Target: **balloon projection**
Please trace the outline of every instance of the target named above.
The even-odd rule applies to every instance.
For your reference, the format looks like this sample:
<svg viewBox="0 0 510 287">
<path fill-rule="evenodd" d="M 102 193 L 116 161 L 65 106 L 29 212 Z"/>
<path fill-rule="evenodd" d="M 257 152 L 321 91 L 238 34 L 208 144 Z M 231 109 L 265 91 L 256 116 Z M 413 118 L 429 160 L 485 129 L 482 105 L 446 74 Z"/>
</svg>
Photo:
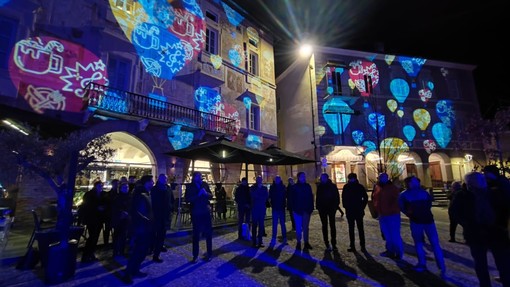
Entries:
<svg viewBox="0 0 510 287">
<path fill-rule="evenodd" d="M 430 113 L 426 110 L 421 108 L 419 109 L 414 110 L 413 114 L 413 118 L 415 122 L 422 132 L 422 136 L 426 136 L 424 132 L 427 128 L 431 120 Z"/>
<path fill-rule="evenodd" d="M 428 60 L 415 57 L 399 56 L 398 59 L 402 67 L 406 72 L 412 79 L 412 88 L 416 88 L 415 78 L 416 78 L 421 70 L 421 69 L 424 64 Z"/>
<path fill-rule="evenodd" d="M 387 101 L 387 106 L 388 108 L 392 113 L 397 109 L 398 105 L 396 101 L 392 99 L 388 100 Z"/>
<path fill-rule="evenodd" d="M 390 83 L 390 90 L 392 94 L 399 103 L 402 104 L 404 103 L 408 96 L 410 91 L 408 83 L 403 79 L 398 78 L 394 78 Z"/>
<path fill-rule="evenodd" d="M 407 125 L 403 127 L 403 131 L 404 135 L 409 142 L 412 142 L 414 139 L 416 135 L 416 130 L 413 126 L 409 125 Z"/>
<path fill-rule="evenodd" d="M 72 112 L 80 112 L 83 106 L 84 87 L 91 81 L 99 84 L 108 85 L 106 65 L 94 54 L 82 46 L 57 38 L 44 36 L 21 40 L 16 43 L 9 59 L 9 71 L 11 80 L 14 86 L 18 88 L 18 92 L 35 112 L 42 114 L 47 110 L 56 110 Z"/>
<path fill-rule="evenodd" d="M 343 107 L 349 108 L 348 104 L 338 98 L 331 98 L 324 104 L 322 112 L 324 119 L 335 135 L 342 134 L 346 128 L 349 124 L 351 119 L 351 114 L 329 114 L 325 112 L 328 110 L 333 110 L 340 109 Z M 340 129 L 340 124 L 342 126 Z"/>
<path fill-rule="evenodd" d="M 435 123 L 432 127 L 432 134 L 435 139 L 437 143 L 441 148 L 445 148 L 449 143 L 452 137 L 452 131 L 446 124 L 442 123 Z"/>
<path fill-rule="evenodd" d="M 358 60 L 350 63 L 349 66 L 350 66 L 349 73 L 350 78 L 363 97 L 368 97 L 372 91 L 367 86 L 366 78 L 369 77 L 371 80 L 371 84 L 372 88 L 376 87 L 379 81 L 379 72 L 375 63 L 363 60 Z"/>
<path fill-rule="evenodd" d="M 437 102 L 436 107 L 436 111 L 437 115 L 442 122 L 449 128 L 453 128 L 455 121 L 456 117 L 452 101 L 448 100 L 441 100 Z"/>
<path fill-rule="evenodd" d="M 381 154 L 385 160 L 389 162 L 393 162 L 398 160 L 398 156 L 409 151 L 409 147 L 405 141 L 399 138 L 389 137 L 390 138 L 385 138 L 382 142 L 381 140 L 380 146 Z"/>
<path fill-rule="evenodd" d="M 376 144 L 372 141 L 367 141 L 369 140 L 365 141 L 361 144 L 365 149 L 364 151 L 364 155 L 366 155 L 373 151 L 375 151 L 377 148 Z"/>
<path fill-rule="evenodd" d="M 385 58 L 385 62 L 389 65 L 391 65 L 394 60 L 396 56 L 394 55 L 385 55 L 384 60 Z"/>
</svg>

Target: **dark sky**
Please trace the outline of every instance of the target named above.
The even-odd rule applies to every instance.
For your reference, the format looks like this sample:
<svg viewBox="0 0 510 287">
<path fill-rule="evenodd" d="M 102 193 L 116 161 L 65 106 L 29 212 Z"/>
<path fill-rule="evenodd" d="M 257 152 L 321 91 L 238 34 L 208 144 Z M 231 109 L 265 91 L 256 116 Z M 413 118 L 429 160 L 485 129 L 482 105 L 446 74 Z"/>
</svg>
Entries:
<svg viewBox="0 0 510 287">
<path fill-rule="evenodd" d="M 292 53 L 302 40 L 310 38 L 319 45 L 379 53 L 384 46 L 384 53 L 422 57 L 422 58 L 472 64 L 477 67 L 474 73 L 478 97 L 485 100 L 480 101 L 482 115 L 490 116 L 501 103 L 510 104 L 509 90 L 505 85 L 509 80 L 504 72 L 510 53 L 503 53 L 503 41 L 508 33 L 503 27 L 504 17 L 504 1 L 483 0 L 479 1 L 459 0 L 455 1 L 443 0 L 355 0 L 351 1 L 335 0 L 232 0 L 256 17 L 254 18 L 278 35 L 275 44 L 275 57 L 277 74 L 284 70 L 296 55 Z"/>
</svg>

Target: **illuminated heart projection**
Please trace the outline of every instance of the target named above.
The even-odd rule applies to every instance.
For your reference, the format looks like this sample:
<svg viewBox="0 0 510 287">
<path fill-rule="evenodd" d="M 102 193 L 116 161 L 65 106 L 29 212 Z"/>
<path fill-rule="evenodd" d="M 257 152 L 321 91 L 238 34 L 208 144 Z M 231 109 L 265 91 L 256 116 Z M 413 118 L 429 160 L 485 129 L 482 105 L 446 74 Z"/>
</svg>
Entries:
<svg viewBox="0 0 510 287">
<path fill-rule="evenodd" d="M 429 154 L 436 150 L 437 146 L 437 145 L 434 140 L 430 139 L 428 139 L 423 141 L 423 146 L 428 154 Z"/>
<path fill-rule="evenodd" d="M 167 130 L 167 136 L 174 150 L 185 148 L 191 145 L 194 136 L 193 133 L 185 131 L 181 131 L 181 125 L 174 125 Z"/>
<path fill-rule="evenodd" d="M 155 25 L 144 23 L 142 23 L 134 28 L 132 38 L 134 46 L 145 68 L 148 73 L 159 78 L 170 79 L 184 67 L 185 63 L 186 51 L 185 51 L 181 41 L 177 37 Z"/>
<path fill-rule="evenodd" d="M 374 142 L 370 141 L 367 140 L 362 143 L 362 145 L 365 149 L 364 151 L 364 155 L 366 155 L 371 152 L 376 150 L 376 144 Z"/>
<path fill-rule="evenodd" d="M 357 144 L 355 145 L 360 145 L 364 140 L 364 135 L 363 131 L 359 130 L 355 130 L 353 132 L 352 130 L 352 135 L 353 141 Z"/>
<path fill-rule="evenodd" d="M 234 10 L 229 6 L 222 1 L 221 3 L 226 14 L 228 20 L 232 25 L 237 27 L 244 19 L 244 17 Z"/>
<path fill-rule="evenodd" d="M 240 45 L 236 44 L 228 51 L 229 58 L 232 64 L 237 67 L 240 67 L 243 62 L 243 58 L 242 55 L 244 55 L 243 49 L 242 49 Z"/>
<path fill-rule="evenodd" d="M 210 60 L 211 58 L 211 62 L 214 68 L 218 70 L 222 66 L 222 62 L 223 60 L 221 56 L 217 55 L 211 55 Z"/>
<path fill-rule="evenodd" d="M 222 102 L 222 98 L 220 94 L 215 90 L 207 87 L 199 87 L 195 92 L 194 96 L 195 104 L 196 109 L 206 113 L 209 113 L 224 117 L 230 118 L 235 120 L 235 135 L 240 129 L 241 123 L 239 117 L 239 111 L 232 105 Z"/>
<path fill-rule="evenodd" d="M 395 99 L 401 104 L 403 104 L 407 98 L 409 94 L 410 89 L 408 84 L 404 79 L 398 78 L 394 78 L 390 83 L 390 90 Z"/>
<path fill-rule="evenodd" d="M 441 100 L 437 102 L 436 107 L 436 113 L 440 120 L 449 128 L 453 128 L 454 124 L 455 126 L 456 115 L 454 110 L 452 101 L 448 100 Z"/>
<path fill-rule="evenodd" d="M 164 0 L 144 0 L 132 2 L 130 8 L 122 5 L 116 5 L 118 1 L 108 0 L 113 14 L 127 38 L 134 44 L 144 66 L 151 75 L 157 75 L 161 69 L 161 78 L 169 79 L 190 61 L 196 58 L 205 45 L 205 19 L 200 7 L 195 0 L 180 1 L 180 5 Z M 164 70 L 166 65 L 172 73 Z M 145 51 L 144 47 L 148 47 L 149 51 Z M 134 35 L 138 39 L 133 39 Z"/>
<path fill-rule="evenodd" d="M 367 86 L 365 78 L 370 76 L 371 80 L 372 89 L 376 87 L 379 81 L 379 72 L 375 63 L 368 61 L 362 60 L 358 60 L 350 63 L 349 75 L 351 79 L 362 96 L 368 97 L 372 91 Z"/>
<path fill-rule="evenodd" d="M 324 118 L 328 125 L 332 130 L 334 134 L 342 134 L 350 122 L 351 118 L 351 114 L 330 114 L 325 112 L 328 110 L 339 110 L 343 107 L 350 108 L 347 103 L 337 98 L 330 98 L 323 106 L 322 112 Z M 340 128 L 341 123 L 342 127 Z"/>
<path fill-rule="evenodd" d="M 84 88 L 90 82 L 104 85 L 108 85 L 107 72 L 106 66 L 101 59 L 82 46 L 56 38 L 43 36 L 21 40 L 16 43 L 9 59 L 9 72 L 12 83 L 34 111 L 41 114 L 48 110 L 57 110 L 73 112 L 81 111 L 83 104 Z"/>
<path fill-rule="evenodd" d="M 432 127 L 432 134 L 435 139 L 437 143 L 440 147 L 444 148 L 449 144 L 452 137 L 452 131 L 446 124 L 439 122 L 441 123 L 435 123 Z"/>
<path fill-rule="evenodd" d="M 427 128 L 431 120 L 431 118 L 429 112 L 426 110 L 421 108 L 419 109 L 414 110 L 413 114 L 413 118 L 415 122 L 422 132 L 422 136 L 425 136 L 424 132 Z"/>
<path fill-rule="evenodd" d="M 403 110 L 399 110 L 398 109 L 397 114 L 401 119 L 403 117 L 405 113 L 404 112 Z"/>
<path fill-rule="evenodd" d="M 385 125 L 385 117 L 383 114 L 377 113 L 370 113 L 368 116 L 368 122 L 371 127 L 375 130 L 379 129 L 379 131 L 382 131 L 384 129 Z"/>
<path fill-rule="evenodd" d="M 418 91 L 418 96 L 419 94 L 420 100 L 424 103 L 426 103 L 431 99 L 432 95 L 432 90 L 431 90 L 427 88 L 423 88 Z"/>
<path fill-rule="evenodd" d="M 398 105 L 396 101 L 392 99 L 388 100 L 387 101 L 387 106 L 388 108 L 392 113 L 397 109 Z"/>
<path fill-rule="evenodd" d="M 389 65 L 391 65 L 395 58 L 395 55 L 385 55 L 385 62 Z"/>
<path fill-rule="evenodd" d="M 401 64 L 402 67 L 411 78 L 413 78 L 412 88 L 416 88 L 416 83 L 415 85 L 414 80 L 418 75 L 421 70 L 422 66 L 424 65 L 427 60 L 425 59 L 418 58 L 414 57 L 400 56 L 399 55 L 398 60 Z"/>
<path fill-rule="evenodd" d="M 416 131 L 414 127 L 410 125 L 407 125 L 403 127 L 403 133 L 406 139 L 410 142 L 412 142 L 414 139 L 416 135 Z"/>
</svg>

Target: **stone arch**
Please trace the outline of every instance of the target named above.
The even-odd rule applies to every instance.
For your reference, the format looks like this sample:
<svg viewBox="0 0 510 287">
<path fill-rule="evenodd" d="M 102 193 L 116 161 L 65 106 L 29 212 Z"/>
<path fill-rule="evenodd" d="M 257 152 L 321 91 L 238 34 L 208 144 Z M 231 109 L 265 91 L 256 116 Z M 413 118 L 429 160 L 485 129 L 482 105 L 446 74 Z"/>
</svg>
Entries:
<svg viewBox="0 0 510 287">
<path fill-rule="evenodd" d="M 434 152 L 429 155 L 428 160 L 428 167 L 425 171 L 425 180 L 427 181 L 427 185 L 436 188 L 443 188 L 445 183 L 451 182 L 453 180 L 453 176 L 450 157 L 446 154 L 441 152 Z"/>
</svg>

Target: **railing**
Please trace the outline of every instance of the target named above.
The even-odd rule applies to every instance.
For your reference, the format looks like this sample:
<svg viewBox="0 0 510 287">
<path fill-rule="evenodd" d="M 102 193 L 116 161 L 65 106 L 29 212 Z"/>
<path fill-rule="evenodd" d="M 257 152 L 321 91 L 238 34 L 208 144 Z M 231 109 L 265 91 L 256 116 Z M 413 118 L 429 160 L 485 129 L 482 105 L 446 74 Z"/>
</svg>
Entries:
<svg viewBox="0 0 510 287">
<path fill-rule="evenodd" d="M 111 114 L 115 114 L 119 117 L 127 116 L 150 120 L 165 124 L 172 125 L 174 124 L 196 129 L 201 129 L 218 133 L 230 135 L 235 135 L 237 132 L 235 119 L 228 118 L 170 103 L 164 101 L 141 95 L 90 82 L 85 89 L 84 104 L 86 108 L 95 110 L 99 113 L 102 111 Z"/>
</svg>

